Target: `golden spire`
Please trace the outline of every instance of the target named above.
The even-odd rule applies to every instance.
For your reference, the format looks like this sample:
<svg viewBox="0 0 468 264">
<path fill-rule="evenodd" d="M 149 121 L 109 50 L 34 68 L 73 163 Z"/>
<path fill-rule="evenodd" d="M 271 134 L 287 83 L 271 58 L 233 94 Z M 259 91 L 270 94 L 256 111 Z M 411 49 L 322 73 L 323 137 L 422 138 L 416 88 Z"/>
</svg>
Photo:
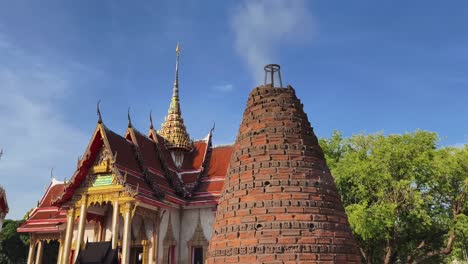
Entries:
<svg viewBox="0 0 468 264">
<path fill-rule="evenodd" d="M 178 70 L 180 51 L 180 47 L 177 43 L 176 50 L 176 61 L 175 78 L 172 97 L 169 108 L 168 113 L 165 120 L 161 126 L 159 133 L 166 141 L 168 149 L 177 149 L 190 151 L 192 148 L 192 143 L 184 125 L 183 119 L 181 115 L 180 106 L 178 84 Z"/>
</svg>

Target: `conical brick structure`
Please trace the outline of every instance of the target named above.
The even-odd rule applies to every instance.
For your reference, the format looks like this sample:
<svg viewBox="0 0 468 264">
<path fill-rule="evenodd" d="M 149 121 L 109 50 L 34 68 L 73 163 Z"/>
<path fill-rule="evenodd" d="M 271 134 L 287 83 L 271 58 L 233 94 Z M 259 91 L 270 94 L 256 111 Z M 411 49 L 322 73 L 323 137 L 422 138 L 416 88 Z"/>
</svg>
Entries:
<svg viewBox="0 0 468 264">
<path fill-rule="evenodd" d="M 276 88 L 271 84 L 255 88 L 250 94 L 235 144 L 223 190 L 219 203 L 213 231 L 210 243 L 207 263 L 360 263 L 360 257 L 348 223 L 347 218 L 333 179 L 327 166 L 321 148 L 300 102 L 291 86 L 284 88 Z"/>
</svg>

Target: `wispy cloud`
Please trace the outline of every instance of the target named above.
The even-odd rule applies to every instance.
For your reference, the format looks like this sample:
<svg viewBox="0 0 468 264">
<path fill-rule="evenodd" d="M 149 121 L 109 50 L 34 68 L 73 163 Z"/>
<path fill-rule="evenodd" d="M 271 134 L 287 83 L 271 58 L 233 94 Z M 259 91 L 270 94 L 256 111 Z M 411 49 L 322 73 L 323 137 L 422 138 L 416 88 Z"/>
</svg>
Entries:
<svg viewBox="0 0 468 264">
<path fill-rule="evenodd" d="M 73 72 L 67 71 L 67 67 L 63 65 L 53 65 L 48 58 L 42 58 L 38 55 L 31 55 L 17 47 L 4 36 L 0 35 L 0 56 L 2 60 L 0 67 L 0 147 L 6 152 L 0 161 L 0 182 L 6 189 L 10 206 L 9 218 L 20 218 L 31 208 L 35 206 L 37 200 L 41 197 L 48 182 L 50 168 L 54 167 L 61 177 L 72 175 L 76 161 L 76 157 L 83 151 L 83 147 L 86 143 L 86 137 L 74 127 L 64 122 L 64 116 L 58 105 L 65 100 L 71 100 L 70 96 L 73 92 L 73 85 L 75 77 Z"/>
<path fill-rule="evenodd" d="M 254 80 L 258 82 L 263 79 L 263 65 L 271 63 L 275 63 L 278 58 L 278 48 L 286 43 L 299 43 L 309 40 L 313 31 L 313 18 L 306 5 L 305 1 L 301 0 L 290 1 L 286 0 L 253 0 L 246 1 L 236 9 L 231 18 L 231 25 L 235 35 L 235 48 L 237 53 L 244 59 L 253 75 Z"/>
<path fill-rule="evenodd" d="M 452 145 L 451 146 L 451 147 L 460 148 L 464 148 L 465 145 L 468 145 L 468 133 L 466 136 L 465 134 L 463 141 L 458 143 L 456 143 Z"/>
<path fill-rule="evenodd" d="M 217 85 L 213 86 L 213 90 L 223 92 L 228 92 L 232 91 L 234 87 L 233 88 L 233 84 L 224 84 L 220 85 Z"/>
</svg>

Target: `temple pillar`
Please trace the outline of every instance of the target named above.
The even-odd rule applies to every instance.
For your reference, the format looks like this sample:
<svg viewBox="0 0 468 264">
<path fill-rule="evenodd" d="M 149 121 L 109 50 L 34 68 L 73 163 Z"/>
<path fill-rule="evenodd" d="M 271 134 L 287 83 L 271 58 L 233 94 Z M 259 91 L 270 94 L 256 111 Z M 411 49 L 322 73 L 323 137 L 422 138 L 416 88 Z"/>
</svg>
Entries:
<svg viewBox="0 0 468 264">
<path fill-rule="evenodd" d="M 81 203 L 80 213 L 78 229 L 77 236 L 77 240 L 74 242 L 76 243 L 75 248 L 74 259 L 75 261 L 83 245 L 83 240 L 85 229 L 86 224 L 87 204 L 87 200 L 88 196 L 86 194 L 82 196 Z"/>
<path fill-rule="evenodd" d="M 142 264 L 148 264 L 149 262 L 149 246 L 151 245 L 149 241 L 147 240 L 143 240 L 142 243 L 143 248 L 142 257 Z"/>
<path fill-rule="evenodd" d="M 152 264 L 154 263 L 153 258 L 153 247 L 152 238 L 148 241 L 147 254 L 148 252 L 147 257 L 147 261 L 146 263 Z"/>
<path fill-rule="evenodd" d="M 34 264 L 35 253 L 36 245 L 34 236 L 31 236 L 30 240 L 29 251 L 28 255 L 27 264 Z"/>
<path fill-rule="evenodd" d="M 44 242 L 43 240 L 39 240 L 38 243 L 37 251 L 36 256 L 35 264 L 42 264 L 42 259 L 44 248 Z"/>
<path fill-rule="evenodd" d="M 62 264 L 67 264 L 69 263 L 71 248 L 73 232 L 74 227 L 75 213 L 75 208 L 73 207 L 68 210 L 67 215 L 67 222 L 65 238 L 65 245 L 64 243 L 62 258 L 61 257 Z"/>
<path fill-rule="evenodd" d="M 59 242 L 59 248 L 57 258 L 57 263 L 60 264 L 62 263 L 62 260 L 61 260 L 63 252 L 63 241 L 61 240 L 57 241 Z"/>
<path fill-rule="evenodd" d="M 119 233 L 119 229 L 118 231 L 119 225 L 119 202 L 117 199 L 113 204 L 113 210 L 112 227 L 112 231 L 111 229 L 112 235 L 112 249 L 116 249 L 118 247 L 118 243 L 119 237 L 118 238 Z"/>
<path fill-rule="evenodd" d="M 123 206 L 124 216 L 124 230 L 123 234 L 122 253 L 122 260 L 121 264 L 127 264 L 129 263 L 130 255 L 130 248 L 131 230 L 132 210 L 132 208 L 133 204 L 129 202 Z"/>
</svg>

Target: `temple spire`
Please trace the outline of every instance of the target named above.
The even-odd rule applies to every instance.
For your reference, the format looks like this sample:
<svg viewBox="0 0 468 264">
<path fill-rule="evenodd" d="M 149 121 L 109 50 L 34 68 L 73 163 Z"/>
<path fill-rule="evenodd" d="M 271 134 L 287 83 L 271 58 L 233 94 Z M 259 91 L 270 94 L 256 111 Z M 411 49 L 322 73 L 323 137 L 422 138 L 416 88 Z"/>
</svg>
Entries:
<svg viewBox="0 0 468 264">
<path fill-rule="evenodd" d="M 178 72 L 179 58 L 181 49 L 180 48 L 179 43 L 177 43 L 176 50 L 176 60 L 175 73 L 175 77 L 173 91 L 173 97 L 177 97 L 177 99 L 179 95 L 178 92 Z"/>
<path fill-rule="evenodd" d="M 165 120 L 161 126 L 159 133 L 166 141 L 167 148 L 171 150 L 186 151 L 190 151 L 192 148 L 192 143 L 188 134 L 185 127 L 180 108 L 179 89 L 179 85 L 178 76 L 179 68 L 180 46 L 181 45 L 177 44 L 176 49 L 176 56 L 175 79 L 173 89 L 173 93 L 168 111 L 168 115 L 166 116 Z"/>
</svg>

